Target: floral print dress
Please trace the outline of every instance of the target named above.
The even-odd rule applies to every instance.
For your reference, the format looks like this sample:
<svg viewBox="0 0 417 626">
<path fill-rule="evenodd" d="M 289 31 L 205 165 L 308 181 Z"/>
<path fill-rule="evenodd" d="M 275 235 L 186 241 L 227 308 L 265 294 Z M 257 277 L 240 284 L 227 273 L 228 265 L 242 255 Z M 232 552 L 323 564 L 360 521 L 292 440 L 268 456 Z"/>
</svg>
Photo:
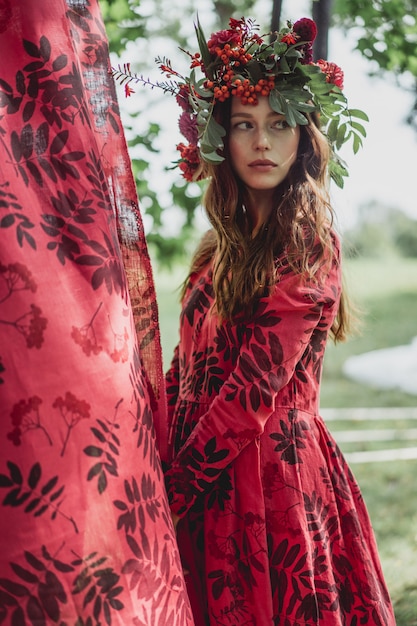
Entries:
<svg viewBox="0 0 417 626">
<path fill-rule="evenodd" d="M 196 625 L 303 626 L 317 624 L 324 626 L 393 626 L 395 620 L 378 557 L 374 536 L 360 490 L 340 451 L 318 413 L 321 371 L 327 336 L 337 310 L 341 285 L 338 241 L 335 237 L 335 254 L 329 270 L 320 269 L 317 282 L 304 279 L 291 270 L 284 256 L 278 260 L 279 280 L 270 296 L 260 299 L 254 318 L 234 324 L 220 323 L 212 311 L 213 299 L 212 272 L 211 267 L 191 276 L 182 309 L 179 342 L 167 378 L 171 434 L 171 462 L 165 476 L 171 509 L 182 518 L 178 526 L 178 540 Z"/>
</svg>

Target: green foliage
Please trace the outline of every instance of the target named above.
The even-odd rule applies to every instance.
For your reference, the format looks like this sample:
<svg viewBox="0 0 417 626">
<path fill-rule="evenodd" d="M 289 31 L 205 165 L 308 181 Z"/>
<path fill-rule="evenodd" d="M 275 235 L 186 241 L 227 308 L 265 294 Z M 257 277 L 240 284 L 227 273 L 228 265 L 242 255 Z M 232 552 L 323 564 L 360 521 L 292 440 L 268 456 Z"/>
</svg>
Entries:
<svg viewBox="0 0 417 626">
<path fill-rule="evenodd" d="M 386 258 L 395 254 L 395 248 L 392 234 L 387 228 L 386 224 L 378 222 L 363 222 L 361 221 L 359 225 L 346 233 L 346 253 L 353 258 L 359 256 L 367 258 Z"/>
<path fill-rule="evenodd" d="M 402 256 L 406 257 L 417 258 L 417 220 L 411 218 L 399 211 L 395 211 L 392 215 L 392 219 L 394 235 L 394 239 L 397 248 L 400 252 Z"/>
<path fill-rule="evenodd" d="M 395 615 L 397 623 L 397 626 L 417 626 L 417 584 L 412 585 L 407 585 L 402 591 L 395 603 Z"/>
<path fill-rule="evenodd" d="M 158 199 L 158 193 L 150 187 L 148 183 L 149 175 L 149 159 L 137 156 L 131 156 L 132 171 L 135 179 L 142 215 L 146 220 L 146 215 L 150 217 L 153 225 L 152 230 L 147 237 L 149 246 L 155 248 L 155 256 L 162 265 L 169 265 L 172 259 L 179 255 L 182 248 L 182 243 L 179 237 L 165 237 L 160 234 L 163 224 L 163 210 Z M 127 141 L 132 153 L 141 153 L 145 155 L 148 153 L 157 153 L 153 145 L 160 132 L 160 126 L 154 123 L 150 123 L 146 132 L 142 135 L 135 135 L 131 126 L 127 125 L 125 131 L 133 137 Z"/>
<path fill-rule="evenodd" d="M 129 0 L 99 0 L 105 26 L 109 41 L 109 46 L 111 51 L 117 54 L 121 54 L 125 48 L 127 42 L 136 40 L 138 38 L 146 36 L 146 26 L 145 21 L 134 8 L 136 4 Z"/>
<path fill-rule="evenodd" d="M 402 460 L 385 463 L 354 464 L 353 470 L 358 481 L 375 530 L 379 551 L 387 583 L 393 602 L 397 626 L 417 626 L 417 583 L 415 566 L 416 554 L 415 526 L 416 522 L 416 504 L 415 473 L 417 469 L 417 460 L 406 461 Z M 396 422 L 385 426 L 396 427 Z M 409 427 L 415 427 L 415 423 L 410 422 Z M 335 435 L 337 441 L 337 431 Z"/>
<path fill-rule="evenodd" d="M 358 332 L 346 342 L 334 345 L 331 341 L 328 345 L 324 365 L 321 405 L 329 407 L 370 406 L 416 406 L 416 397 L 399 390 L 382 390 L 370 387 L 345 378 L 342 372 L 344 362 L 351 356 L 375 350 L 409 344 L 416 334 L 415 313 L 417 305 L 417 259 L 409 259 L 399 257 L 381 258 L 358 257 L 354 259 L 348 259 L 345 254 L 345 273 L 347 293 L 357 309 L 359 324 Z"/>
<path fill-rule="evenodd" d="M 334 11 L 334 23 L 346 29 L 355 28 L 355 33 L 358 33 L 357 48 L 365 58 L 374 62 L 373 71 L 377 68 L 378 73 L 389 73 L 408 88 L 414 90 L 416 97 L 415 103 L 408 117 L 408 121 L 417 131 L 417 57 L 416 53 L 417 35 L 417 0 L 399 0 L 364 2 L 360 0 L 335 0 Z"/>
<path fill-rule="evenodd" d="M 347 255 L 352 257 L 361 256 L 367 258 L 381 258 L 386 259 L 395 255 L 404 257 L 417 258 L 417 221 L 399 210 L 387 208 L 371 202 L 366 206 L 362 207 L 361 216 L 356 226 L 345 234 L 345 246 Z"/>
<path fill-rule="evenodd" d="M 214 103 L 211 92 L 207 92 L 203 86 L 205 79 L 196 80 L 194 69 L 190 76 L 190 83 L 191 89 L 189 98 L 194 110 L 198 111 L 197 120 L 197 124 L 200 140 L 200 149 L 202 158 L 208 162 L 217 163 L 223 161 L 223 158 L 215 150 L 223 148 L 223 138 L 226 132 L 219 123 L 213 118 Z M 202 53 L 202 57 L 209 55 L 208 48 L 204 55 L 204 47 Z M 201 33 L 201 29 L 197 33 Z"/>
<path fill-rule="evenodd" d="M 416 48 L 417 24 L 415 17 L 417 10 L 417 0 L 391 0 L 387 2 L 362 2 L 362 0 L 336 0 L 334 10 L 336 17 L 336 22 L 348 28 L 356 26 L 359 32 L 357 47 L 366 58 L 374 60 L 382 70 L 404 73 L 409 71 L 413 76 L 417 75 L 417 60 L 415 52 Z"/>
</svg>

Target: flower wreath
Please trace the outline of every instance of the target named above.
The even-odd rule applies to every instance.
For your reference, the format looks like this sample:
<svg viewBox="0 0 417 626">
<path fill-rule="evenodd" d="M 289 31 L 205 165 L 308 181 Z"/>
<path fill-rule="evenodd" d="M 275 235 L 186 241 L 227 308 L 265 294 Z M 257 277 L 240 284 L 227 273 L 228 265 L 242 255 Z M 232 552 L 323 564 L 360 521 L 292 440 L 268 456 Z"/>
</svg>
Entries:
<svg viewBox="0 0 417 626">
<path fill-rule="evenodd" d="M 368 121 L 367 115 L 361 110 L 348 108 L 347 99 L 343 93 L 343 72 L 336 64 L 323 60 L 313 62 L 312 45 L 317 33 L 316 23 L 308 18 L 299 19 L 294 24 L 290 22 L 276 34 L 273 42 L 267 43 L 256 31 L 260 28 L 254 21 L 243 18 L 239 19 L 230 18 L 228 29 L 213 33 L 207 42 L 198 19 L 195 28 L 200 52 L 193 53 L 180 49 L 190 57 L 190 76 L 183 76 L 174 70 L 169 59 L 157 57 L 156 62 L 169 81 L 154 83 L 130 71 L 130 63 L 112 70 L 113 75 L 125 88 L 126 97 L 134 92 L 130 83 L 138 82 L 174 95 L 182 111 L 179 120 L 179 128 L 187 143 L 179 143 L 177 147 L 181 156 L 178 164 L 186 181 L 201 180 L 201 159 L 207 162 L 218 163 L 222 161 L 224 129 L 216 120 L 213 114 L 216 104 L 232 97 L 239 97 L 244 104 L 257 105 L 259 95 L 268 97 L 271 108 L 284 116 L 290 126 L 309 124 L 306 114 L 315 111 L 319 114 L 322 132 L 327 138 L 332 149 L 329 171 L 338 186 L 343 187 L 343 177 L 348 175 L 346 165 L 336 153 L 343 144 L 352 139 L 354 154 L 358 151 L 366 134 L 364 126 L 357 120 Z M 204 75 L 200 79 L 196 75 L 197 69 Z"/>
</svg>

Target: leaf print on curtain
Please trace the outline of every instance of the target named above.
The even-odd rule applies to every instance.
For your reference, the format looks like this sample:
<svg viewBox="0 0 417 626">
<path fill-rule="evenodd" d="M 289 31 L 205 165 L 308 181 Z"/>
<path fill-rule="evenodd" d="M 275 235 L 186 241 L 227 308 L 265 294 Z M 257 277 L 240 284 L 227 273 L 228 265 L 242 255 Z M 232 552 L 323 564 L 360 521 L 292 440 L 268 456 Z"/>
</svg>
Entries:
<svg viewBox="0 0 417 626">
<path fill-rule="evenodd" d="M 97 0 L 43 0 L 41 13 L 38 0 L 5 1 L 0 7 L 0 49 L 7 58 L 0 70 L 0 448 L 0 619 L 3 626 L 65 624 L 69 626 L 120 626 L 128 623 L 144 626 L 194 626 L 164 486 L 156 434 L 164 451 L 165 406 L 157 309 L 151 268 L 114 87 L 109 71 L 108 46 Z"/>
</svg>

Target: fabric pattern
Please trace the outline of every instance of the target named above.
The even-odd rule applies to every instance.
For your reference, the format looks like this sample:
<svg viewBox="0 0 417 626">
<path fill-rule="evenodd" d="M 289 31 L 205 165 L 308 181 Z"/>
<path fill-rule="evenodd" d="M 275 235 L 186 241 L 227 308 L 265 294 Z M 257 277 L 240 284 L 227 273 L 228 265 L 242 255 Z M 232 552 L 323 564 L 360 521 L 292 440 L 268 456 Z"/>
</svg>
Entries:
<svg viewBox="0 0 417 626">
<path fill-rule="evenodd" d="M 3 58 L 0 70 L 0 597 L 0 623 L 5 626 L 96 626 L 100 625 L 169 626 L 192 626 L 193 622 L 166 495 L 156 437 L 163 452 L 166 441 L 166 408 L 156 301 L 151 269 L 110 68 L 107 42 L 97 0 L 42 0 L 42 7 L 37 0 L 3 0 L 0 7 L 0 47 Z"/>
<path fill-rule="evenodd" d="M 341 289 L 339 245 L 335 237 L 335 254 L 330 270 L 320 270 L 317 283 L 300 277 L 290 269 L 284 254 L 277 262 L 280 279 L 271 295 L 260 299 L 255 316 L 248 321 L 219 324 L 213 306 L 212 268 L 208 267 L 190 279 L 181 314 L 180 341 L 167 376 L 171 457 L 166 479 L 171 507 L 179 516 L 178 540 L 197 626 L 213 625 L 348 626 L 393 626 L 395 621 L 377 554 L 374 536 L 360 490 L 337 445 L 318 414 L 322 362 L 328 333 L 336 313 Z"/>
</svg>

